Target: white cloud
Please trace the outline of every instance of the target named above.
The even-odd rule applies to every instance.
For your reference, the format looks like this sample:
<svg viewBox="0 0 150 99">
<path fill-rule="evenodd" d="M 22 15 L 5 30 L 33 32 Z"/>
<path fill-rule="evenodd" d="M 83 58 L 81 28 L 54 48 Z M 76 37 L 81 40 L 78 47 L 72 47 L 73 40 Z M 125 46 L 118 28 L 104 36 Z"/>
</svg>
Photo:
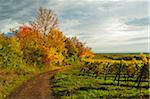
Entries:
<svg viewBox="0 0 150 99">
<path fill-rule="evenodd" d="M 9 29 L 15 28 L 19 28 L 17 27 L 21 25 L 21 24 L 14 20 L 10 19 L 8 19 L 0 21 L 1 25 L 1 30 L 0 31 L 3 32 L 7 32 L 11 30 Z"/>
<path fill-rule="evenodd" d="M 147 37 L 148 35 L 148 29 L 147 25 L 145 25 L 139 24 L 140 22 L 142 23 L 140 19 L 148 17 L 148 1 L 146 0 L 79 0 L 81 1 L 73 0 L 28 0 L 24 1 L 16 0 L 12 0 L 12 2 L 6 2 L 6 0 L 2 0 L 4 1 L 0 1 L 0 13 L 4 13 L 0 15 L 0 21 L 1 25 L 0 30 L 3 31 L 8 31 L 10 27 L 13 27 L 18 25 L 21 23 L 26 23 L 27 21 L 31 21 L 35 15 L 36 10 L 41 6 L 49 8 L 54 10 L 57 14 L 60 20 L 60 29 L 68 36 L 78 36 L 82 41 L 86 42 L 88 46 L 92 47 L 95 52 L 124 52 L 135 51 L 133 52 L 140 51 L 147 51 L 148 47 L 147 40 L 142 40 L 137 38 L 143 37 Z M 138 19 L 138 25 L 137 24 L 136 26 L 134 22 Z M 11 6 L 14 5 L 13 7 Z"/>
</svg>

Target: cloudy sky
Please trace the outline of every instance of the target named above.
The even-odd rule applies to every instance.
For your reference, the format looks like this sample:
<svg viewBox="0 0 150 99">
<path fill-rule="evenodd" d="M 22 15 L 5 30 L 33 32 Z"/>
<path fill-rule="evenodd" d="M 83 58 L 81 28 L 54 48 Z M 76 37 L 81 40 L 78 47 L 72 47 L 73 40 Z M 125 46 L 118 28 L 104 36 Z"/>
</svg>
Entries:
<svg viewBox="0 0 150 99">
<path fill-rule="evenodd" d="M 149 18 L 148 11 L 148 0 L 0 0 L 0 30 L 1 32 L 5 32 L 9 31 L 9 28 L 15 27 L 21 24 L 26 23 L 33 20 L 36 14 L 37 9 L 41 6 L 42 7 L 48 8 L 54 10 L 57 15 L 58 15 L 59 19 L 59 24 L 60 30 L 64 32 L 67 36 L 77 36 L 81 41 L 86 42 L 86 45 L 90 47 L 95 51 L 93 52 L 147 52 L 148 50 L 148 42 L 149 38 L 148 31 Z"/>
</svg>

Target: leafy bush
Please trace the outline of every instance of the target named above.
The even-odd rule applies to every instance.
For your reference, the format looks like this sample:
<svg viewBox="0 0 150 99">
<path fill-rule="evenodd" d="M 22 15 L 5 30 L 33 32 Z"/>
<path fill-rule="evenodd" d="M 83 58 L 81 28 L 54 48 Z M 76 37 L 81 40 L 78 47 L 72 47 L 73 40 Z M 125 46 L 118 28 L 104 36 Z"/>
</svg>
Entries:
<svg viewBox="0 0 150 99">
<path fill-rule="evenodd" d="M 16 37 L 10 37 L 12 38 L 4 37 L 2 34 L 0 37 L 0 47 L 1 45 L 0 50 L 0 64 L 1 64 L 0 66 L 6 68 L 11 68 L 18 67 L 24 65 L 23 56 L 22 58 L 22 53 L 21 49 L 20 44 L 17 39 Z"/>
</svg>

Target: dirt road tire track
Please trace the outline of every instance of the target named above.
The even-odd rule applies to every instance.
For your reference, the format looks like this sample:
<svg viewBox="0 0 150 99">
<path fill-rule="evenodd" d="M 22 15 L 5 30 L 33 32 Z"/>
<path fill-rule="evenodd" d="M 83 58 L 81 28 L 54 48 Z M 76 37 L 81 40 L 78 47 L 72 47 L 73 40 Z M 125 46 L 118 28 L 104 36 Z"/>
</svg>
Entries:
<svg viewBox="0 0 150 99">
<path fill-rule="evenodd" d="M 55 70 L 47 72 L 37 75 L 36 76 L 31 78 L 24 83 L 13 92 L 7 97 L 5 98 L 8 99 L 54 99 L 53 94 L 52 96 L 52 91 L 50 89 L 51 87 L 50 80 L 54 75 L 54 74 L 60 70 L 61 69 L 56 69 L 58 70 Z"/>
</svg>

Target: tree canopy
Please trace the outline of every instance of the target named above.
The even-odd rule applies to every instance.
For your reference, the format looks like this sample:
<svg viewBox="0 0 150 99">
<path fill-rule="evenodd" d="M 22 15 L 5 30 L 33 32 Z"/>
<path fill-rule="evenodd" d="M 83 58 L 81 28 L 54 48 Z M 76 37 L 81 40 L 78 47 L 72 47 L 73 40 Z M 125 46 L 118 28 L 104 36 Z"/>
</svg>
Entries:
<svg viewBox="0 0 150 99">
<path fill-rule="evenodd" d="M 80 42 L 76 37 L 73 37 L 69 38 L 64 35 L 64 33 L 59 30 L 57 26 L 58 26 L 58 19 L 54 11 L 44 8 L 39 8 L 39 10 L 35 20 L 28 25 L 23 25 L 19 27 L 19 30 L 13 31 L 11 32 L 15 32 L 15 36 L 5 36 L 1 34 L 0 37 L 0 59 L 2 59 L 1 64 L 7 66 L 11 66 L 9 67 L 16 66 L 13 64 L 19 65 L 21 61 L 29 65 L 38 66 L 39 68 L 48 67 L 48 69 L 50 65 L 62 65 L 71 64 L 77 61 L 81 61 L 81 58 L 90 58 L 94 55 L 89 47 L 86 47 L 84 43 Z M 6 63 L 7 60 L 7 65 Z M 8 64 L 11 63 L 10 65 Z"/>
</svg>

